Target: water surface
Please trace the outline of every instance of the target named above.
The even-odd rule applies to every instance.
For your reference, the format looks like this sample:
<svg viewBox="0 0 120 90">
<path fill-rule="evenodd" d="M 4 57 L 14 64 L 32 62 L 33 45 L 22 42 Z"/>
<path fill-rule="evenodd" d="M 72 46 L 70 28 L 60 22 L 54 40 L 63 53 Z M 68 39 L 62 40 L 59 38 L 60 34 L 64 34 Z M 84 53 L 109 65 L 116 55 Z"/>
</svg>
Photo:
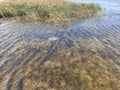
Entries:
<svg viewBox="0 0 120 90">
<path fill-rule="evenodd" d="M 99 4 L 104 10 L 104 14 L 100 15 L 95 15 L 93 18 L 81 21 L 76 21 L 66 26 L 54 26 L 46 24 L 39 22 L 26 22 L 22 21 L 12 22 L 7 22 L 1 21 L 0 28 L 0 90 L 29 90 L 45 90 L 51 89 L 56 90 L 59 88 L 61 90 L 68 90 L 69 87 L 72 90 L 82 90 L 80 89 L 87 90 L 119 90 L 120 86 L 120 0 L 84 0 L 84 2 L 91 2 Z M 71 78 L 73 81 L 71 82 Z"/>
</svg>

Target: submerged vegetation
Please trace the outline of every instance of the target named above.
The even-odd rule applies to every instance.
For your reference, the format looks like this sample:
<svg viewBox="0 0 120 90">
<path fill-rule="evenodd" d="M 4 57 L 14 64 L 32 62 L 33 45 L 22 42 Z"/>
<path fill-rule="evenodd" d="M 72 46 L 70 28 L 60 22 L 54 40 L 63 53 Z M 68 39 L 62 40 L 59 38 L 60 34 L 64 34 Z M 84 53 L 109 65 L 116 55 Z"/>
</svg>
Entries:
<svg viewBox="0 0 120 90">
<path fill-rule="evenodd" d="M 3 85 L 2 80 L 7 79 L 3 77 L 5 77 L 6 73 L 9 77 L 10 74 L 10 78 L 5 82 L 8 84 L 4 84 L 7 86 L 1 88 L 1 90 L 52 90 L 119 90 L 120 86 L 120 81 L 119 83 L 120 78 L 120 74 L 114 64 L 111 62 L 109 57 L 105 56 L 106 51 L 101 46 L 98 41 L 93 40 L 89 39 L 87 42 L 87 40 L 79 43 L 80 47 L 72 46 L 66 46 L 66 47 L 60 42 L 55 43 L 51 49 L 50 50 L 46 49 L 41 50 L 37 50 L 37 54 L 34 54 L 30 57 L 26 55 L 29 55 L 28 51 L 23 52 L 23 56 L 19 58 L 12 68 L 13 68 L 12 73 L 8 73 L 8 75 L 6 71 L 8 71 L 12 69 L 9 67 L 2 67 L 2 71 L 3 70 L 7 70 L 1 73 L 0 80 L 0 85 Z M 40 43 L 36 42 L 31 48 L 32 50 L 39 46 L 39 45 L 42 47 Z M 6 66 L 8 66 L 13 62 L 14 64 L 14 60 L 11 58 L 6 62 Z M 15 53 L 14 52 L 13 56 L 19 54 L 19 51 Z M 86 42 L 86 45 L 80 45 L 84 42 Z M 109 52 L 113 57 L 116 56 Z M 23 47 L 20 47 L 21 49 L 24 48 L 24 44 Z M 45 47 L 45 43 L 48 44 L 45 42 L 43 47 Z M 67 45 L 72 44 L 71 42 Z M 101 53 L 100 55 L 96 53 Z M 104 56 L 101 56 L 102 53 Z M 19 45 L 22 46 L 22 45 L 23 44 Z M 3 88 L 8 88 L 6 89 Z"/>
<path fill-rule="evenodd" d="M 93 16 L 93 15 L 101 9 L 99 6 L 91 3 L 89 4 L 83 3 L 79 3 L 71 2 L 63 0 L 38 0 L 34 1 L 32 0 L 28 1 L 24 0 L 21 1 L 17 0 L 19 1 L 10 0 L 9 2 L 9 0 L 3 3 L 0 3 L 0 18 L 17 17 L 21 17 L 27 20 L 41 20 L 47 22 L 57 22 L 66 21 L 64 22 L 74 20 L 80 18 L 84 18 Z"/>
<path fill-rule="evenodd" d="M 120 37 L 120 33 L 119 29 L 120 25 L 119 21 L 120 19 L 119 15 L 113 14 L 108 14 L 108 15 L 99 19 L 99 21 L 97 17 L 95 20 L 90 20 L 83 23 L 76 23 L 72 24 L 68 27 L 64 27 L 58 26 L 59 27 L 54 27 L 50 25 L 39 22 L 35 22 L 27 23 L 26 22 L 4 23 L 0 25 L 0 90 L 120 90 L 120 41 L 119 43 Z M 81 17 L 90 17 L 99 10 L 99 7 L 93 4 L 83 4 L 63 1 L 61 0 L 41 0 L 33 2 L 29 0 L 29 2 L 25 0 L 21 2 L 17 0 L 14 2 L 6 2 L 1 4 L 1 11 L 0 18 L 16 17 L 20 17 L 24 19 L 31 20 L 42 20 L 48 22 L 56 22 L 60 21 L 74 20 Z M 112 17 L 108 16 L 111 15 Z"/>
</svg>

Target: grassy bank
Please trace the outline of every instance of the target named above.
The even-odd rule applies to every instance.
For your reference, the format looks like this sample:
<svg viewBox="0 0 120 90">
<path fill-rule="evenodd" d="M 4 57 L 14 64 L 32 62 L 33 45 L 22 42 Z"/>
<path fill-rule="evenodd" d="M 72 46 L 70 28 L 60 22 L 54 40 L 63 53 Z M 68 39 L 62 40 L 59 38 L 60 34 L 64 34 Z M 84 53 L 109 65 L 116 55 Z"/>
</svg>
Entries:
<svg viewBox="0 0 120 90">
<path fill-rule="evenodd" d="M 19 1 L 10 0 L 12 1 L 7 1 L 3 3 L 0 3 L 0 18 L 17 17 L 21 17 L 27 20 L 41 20 L 47 22 L 57 22 L 66 21 L 64 22 L 74 20 L 80 18 L 84 18 L 93 16 L 94 14 L 100 10 L 100 7 L 98 5 L 92 4 L 78 3 L 70 2 L 62 0 L 41 0 L 31 1 L 33 0 L 28 1 L 24 0 L 21 1 L 17 0 Z"/>
</svg>

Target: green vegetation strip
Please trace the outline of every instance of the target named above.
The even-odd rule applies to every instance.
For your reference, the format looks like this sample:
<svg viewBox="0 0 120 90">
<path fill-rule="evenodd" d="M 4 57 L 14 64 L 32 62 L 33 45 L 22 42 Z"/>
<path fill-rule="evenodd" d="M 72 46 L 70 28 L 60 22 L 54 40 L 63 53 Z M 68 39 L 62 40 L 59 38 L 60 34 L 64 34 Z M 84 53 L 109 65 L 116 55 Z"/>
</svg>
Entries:
<svg viewBox="0 0 120 90">
<path fill-rule="evenodd" d="M 69 21 L 74 20 L 80 18 L 85 18 L 90 17 L 92 16 L 100 10 L 102 9 L 98 6 L 98 5 L 90 3 L 91 4 L 81 3 L 77 3 L 65 1 L 61 1 L 63 2 L 58 3 L 60 2 L 53 4 L 47 4 L 49 5 L 37 3 L 30 4 L 24 3 L 20 4 L 16 4 L 9 2 L 0 3 L 0 18 L 17 17 L 21 17 L 27 20 L 41 20 L 47 22 L 54 22 Z"/>
</svg>

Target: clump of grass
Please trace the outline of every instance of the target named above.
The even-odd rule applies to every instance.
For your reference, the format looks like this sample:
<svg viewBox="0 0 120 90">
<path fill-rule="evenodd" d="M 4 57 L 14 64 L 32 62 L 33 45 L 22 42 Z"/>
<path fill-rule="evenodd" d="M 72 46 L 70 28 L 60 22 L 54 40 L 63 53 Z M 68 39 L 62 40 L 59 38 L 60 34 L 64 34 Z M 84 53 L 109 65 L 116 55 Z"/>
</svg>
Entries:
<svg viewBox="0 0 120 90">
<path fill-rule="evenodd" d="M 28 20 L 41 20 L 47 22 L 54 22 L 69 21 L 74 20 L 80 18 L 84 18 L 93 16 L 93 15 L 101 9 L 98 5 L 92 4 L 78 3 L 70 2 L 62 0 L 44 0 L 46 1 L 41 0 L 37 1 L 39 0 L 33 2 L 33 0 L 28 1 L 24 0 L 20 1 L 19 0 L 17 1 L 8 1 L 0 4 L 0 18 L 17 17 L 18 17 L 18 16 Z"/>
</svg>

